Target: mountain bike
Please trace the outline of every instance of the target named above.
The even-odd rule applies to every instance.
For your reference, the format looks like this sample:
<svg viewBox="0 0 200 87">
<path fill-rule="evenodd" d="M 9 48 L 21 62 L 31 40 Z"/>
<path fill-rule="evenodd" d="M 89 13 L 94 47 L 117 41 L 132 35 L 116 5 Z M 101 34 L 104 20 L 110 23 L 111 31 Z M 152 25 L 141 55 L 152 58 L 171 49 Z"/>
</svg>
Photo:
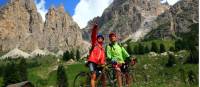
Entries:
<svg viewBox="0 0 200 87">
<path fill-rule="evenodd" d="M 131 87 L 132 86 L 134 81 L 136 80 L 134 76 L 135 76 L 135 68 L 133 66 L 136 64 L 132 64 L 130 63 L 123 66 L 126 67 L 128 71 L 124 72 L 121 72 L 122 79 L 122 83 L 123 87 Z"/>
<path fill-rule="evenodd" d="M 102 71 L 98 71 L 99 73 L 99 75 L 97 75 L 96 83 L 96 87 L 102 87 L 101 79 L 102 75 L 105 75 L 106 79 L 106 87 L 117 87 L 117 79 L 114 77 L 116 77 L 115 74 L 115 68 L 114 68 L 112 63 L 109 63 L 103 66 L 99 66 L 99 67 L 103 67 Z M 81 71 L 83 72 L 79 72 L 76 76 L 74 80 L 73 87 L 90 87 L 91 73 L 90 71 Z M 130 66 L 132 66 L 130 62 L 127 66 L 129 71 L 127 73 L 129 77 L 130 75 L 130 82 L 133 82 L 133 77 L 134 69 Z M 126 77 L 124 73 L 121 72 L 122 78 L 122 82 L 124 87 L 127 85 Z"/>
<path fill-rule="evenodd" d="M 107 64 L 103 66 L 97 66 L 99 67 L 103 67 L 102 71 L 98 71 L 99 73 L 99 75 L 97 75 L 96 83 L 96 87 L 102 87 L 101 78 L 104 74 L 106 78 L 106 87 L 116 87 L 116 82 L 117 80 L 115 78 L 114 69 L 111 64 Z M 73 87 L 90 87 L 91 73 L 90 71 L 82 71 L 78 73 L 75 78 L 73 83 Z"/>
</svg>

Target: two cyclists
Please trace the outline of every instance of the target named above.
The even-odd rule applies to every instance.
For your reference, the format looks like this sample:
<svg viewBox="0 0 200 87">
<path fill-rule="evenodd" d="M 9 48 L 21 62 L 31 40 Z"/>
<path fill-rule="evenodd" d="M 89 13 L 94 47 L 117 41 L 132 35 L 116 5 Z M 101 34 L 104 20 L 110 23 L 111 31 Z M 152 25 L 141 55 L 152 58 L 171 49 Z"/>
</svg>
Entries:
<svg viewBox="0 0 200 87">
<path fill-rule="evenodd" d="M 109 34 L 110 44 L 106 46 L 106 53 L 104 50 L 103 45 L 104 37 L 101 35 L 97 35 L 98 31 L 98 27 L 97 24 L 95 24 L 92 29 L 91 39 L 92 47 L 92 48 L 89 55 L 88 60 L 88 64 L 87 64 L 91 72 L 91 83 L 90 81 L 91 87 L 95 87 L 95 82 L 99 72 L 97 71 L 101 71 L 102 68 L 97 67 L 98 65 L 102 65 L 106 64 L 105 60 L 105 53 L 107 57 L 107 62 L 110 62 L 115 71 L 115 76 L 117 80 L 118 86 L 121 87 L 122 87 L 122 79 L 121 75 L 122 73 L 125 74 L 127 86 L 129 87 L 130 85 L 130 78 L 128 74 L 128 68 L 126 66 L 127 64 L 130 60 L 130 56 L 127 52 L 117 41 L 118 39 L 116 34 L 115 33 L 111 33 Z M 105 87 L 106 87 L 106 84 L 105 75 L 102 75 L 101 79 L 102 81 L 102 86 Z"/>
</svg>

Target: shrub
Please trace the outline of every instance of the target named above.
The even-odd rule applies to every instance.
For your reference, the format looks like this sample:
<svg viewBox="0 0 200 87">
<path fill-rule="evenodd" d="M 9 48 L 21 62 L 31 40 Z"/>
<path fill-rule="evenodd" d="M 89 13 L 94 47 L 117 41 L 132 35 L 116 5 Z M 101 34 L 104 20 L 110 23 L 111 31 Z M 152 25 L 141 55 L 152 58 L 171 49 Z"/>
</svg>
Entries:
<svg viewBox="0 0 200 87">
<path fill-rule="evenodd" d="M 154 52 L 158 53 L 158 48 L 156 43 L 154 42 L 152 42 L 151 45 L 151 51 Z"/>
<path fill-rule="evenodd" d="M 65 69 L 63 65 L 59 65 L 57 72 L 57 83 L 58 87 L 68 87 L 68 81 L 67 76 L 65 72 Z"/>
<path fill-rule="evenodd" d="M 80 52 L 77 48 L 76 55 L 76 59 L 77 61 L 81 58 L 80 53 Z"/>
<path fill-rule="evenodd" d="M 139 42 L 138 49 L 138 53 L 140 54 L 144 54 L 144 46 L 140 43 Z"/>
<path fill-rule="evenodd" d="M 19 71 L 20 81 L 26 81 L 28 78 L 27 65 L 26 60 L 23 58 L 20 59 L 19 68 L 18 66 Z"/>
<path fill-rule="evenodd" d="M 149 47 L 147 46 L 146 46 L 144 51 L 146 52 L 144 53 L 149 53 L 150 51 Z"/>
<path fill-rule="evenodd" d="M 169 51 L 174 52 L 175 50 L 175 48 L 174 47 L 170 47 L 169 50 Z"/>
<path fill-rule="evenodd" d="M 193 49 L 195 50 L 190 51 L 190 53 L 189 57 L 188 57 L 186 62 L 189 63 L 194 64 L 198 64 L 199 62 L 199 54 L 198 49 Z"/>
<path fill-rule="evenodd" d="M 193 72 L 195 71 L 190 70 L 188 73 L 188 81 L 190 85 L 194 84 L 198 84 L 198 76 Z"/>
<path fill-rule="evenodd" d="M 130 54 L 134 54 L 134 52 L 133 47 L 131 43 L 128 43 L 127 50 L 128 53 Z"/>
<path fill-rule="evenodd" d="M 168 54 L 168 61 L 166 65 L 167 67 L 171 67 L 175 64 L 176 64 L 175 56 L 172 54 Z"/>
<path fill-rule="evenodd" d="M 69 51 L 65 51 L 63 54 L 63 59 L 64 61 L 68 61 L 70 59 L 70 55 Z"/>
<path fill-rule="evenodd" d="M 166 51 L 165 46 L 162 42 L 160 45 L 160 53 L 162 53 Z"/>
</svg>

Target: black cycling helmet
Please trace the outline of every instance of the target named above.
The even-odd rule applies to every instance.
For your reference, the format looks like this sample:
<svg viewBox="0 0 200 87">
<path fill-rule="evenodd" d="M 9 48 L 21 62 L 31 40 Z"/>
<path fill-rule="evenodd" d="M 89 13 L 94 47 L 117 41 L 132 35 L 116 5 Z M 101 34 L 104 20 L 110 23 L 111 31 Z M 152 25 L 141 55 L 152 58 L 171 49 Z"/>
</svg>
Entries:
<svg viewBox="0 0 200 87">
<path fill-rule="evenodd" d="M 98 38 L 102 38 L 104 41 L 104 38 L 102 34 L 100 34 L 96 37 Z"/>
</svg>

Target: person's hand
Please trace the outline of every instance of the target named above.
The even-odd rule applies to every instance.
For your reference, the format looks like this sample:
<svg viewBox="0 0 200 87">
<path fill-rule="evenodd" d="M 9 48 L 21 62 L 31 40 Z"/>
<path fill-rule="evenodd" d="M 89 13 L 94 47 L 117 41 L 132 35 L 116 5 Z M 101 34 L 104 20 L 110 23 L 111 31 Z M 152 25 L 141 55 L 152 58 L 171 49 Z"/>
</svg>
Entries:
<svg viewBox="0 0 200 87">
<path fill-rule="evenodd" d="M 117 61 L 115 60 L 111 60 L 111 64 L 116 65 L 117 63 Z"/>
<path fill-rule="evenodd" d="M 100 64 L 96 67 L 102 68 L 100 67 L 105 67 L 107 65 L 103 64 Z"/>
<path fill-rule="evenodd" d="M 103 64 L 102 63 L 101 67 L 105 67 L 107 65 Z"/>
<path fill-rule="evenodd" d="M 98 24 L 96 23 L 95 24 L 94 22 L 93 27 L 95 30 L 98 26 Z"/>
<path fill-rule="evenodd" d="M 137 59 L 135 57 L 131 59 L 131 65 L 135 65 L 137 61 Z"/>
</svg>

